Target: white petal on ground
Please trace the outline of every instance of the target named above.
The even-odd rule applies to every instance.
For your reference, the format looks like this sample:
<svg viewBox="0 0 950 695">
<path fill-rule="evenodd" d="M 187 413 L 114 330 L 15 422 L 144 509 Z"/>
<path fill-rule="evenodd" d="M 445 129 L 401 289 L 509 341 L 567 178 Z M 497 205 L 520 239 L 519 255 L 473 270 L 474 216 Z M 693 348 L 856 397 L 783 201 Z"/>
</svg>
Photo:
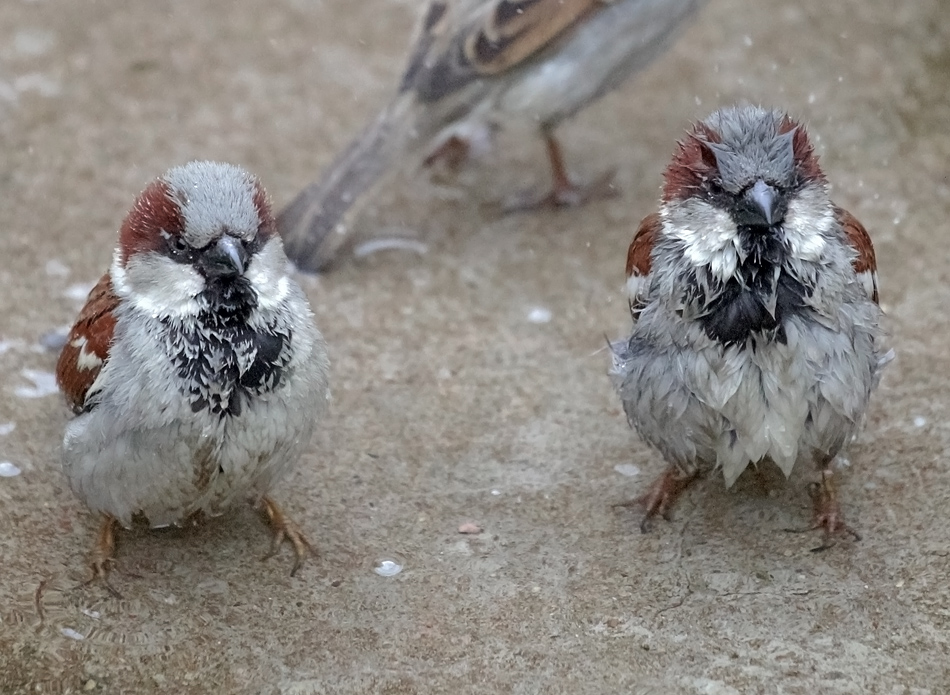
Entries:
<svg viewBox="0 0 950 695">
<path fill-rule="evenodd" d="M 20 371 L 25 378 L 33 382 L 33 386 L 19 386 L 14 389 L 14 393 L 18 396 L 25 398 L 39 398 L 54 394 L 58 392 L 55 375 L 55 373 L 25 368 Z"/>
<path fill-rule="evenodd" d="M 529 311 L 527 318 L 530 323 L 541 324 L 550 322 L 553 316 L 551 311 L 543 307 L 535 307 Z"/>
<path fill-rule="evenodd" d="M 15 477 L 21 474 L 21 469 L 9 461 L 0 461 L 0 477 Z"/>
</svg>

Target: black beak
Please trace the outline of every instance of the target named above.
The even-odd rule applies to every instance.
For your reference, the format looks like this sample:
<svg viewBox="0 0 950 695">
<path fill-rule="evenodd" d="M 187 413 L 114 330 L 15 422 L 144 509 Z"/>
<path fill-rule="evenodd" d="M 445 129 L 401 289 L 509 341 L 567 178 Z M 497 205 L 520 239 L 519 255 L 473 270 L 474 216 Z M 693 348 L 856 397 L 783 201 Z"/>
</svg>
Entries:
<svg viewBox="0 0 950 695">
<path fill-rule="evenodd" d="M 745 197 L 751 204 L 752 210 L 764 220 L 767 226 L 772 226 L 779 218 L 777 211 L 779 200 L 779 194 L 777 190 L 760 179 L 747 192 Z"/>
<path fill-rule="evenodd" d="M 234 238 L 226 235 L 202 252 L 199 262 L 199 266 L 205 276 L 209 278 L 233 278 L 243 274 L 247 264 L 248 255 L 241 242 Z"/>
</svg>

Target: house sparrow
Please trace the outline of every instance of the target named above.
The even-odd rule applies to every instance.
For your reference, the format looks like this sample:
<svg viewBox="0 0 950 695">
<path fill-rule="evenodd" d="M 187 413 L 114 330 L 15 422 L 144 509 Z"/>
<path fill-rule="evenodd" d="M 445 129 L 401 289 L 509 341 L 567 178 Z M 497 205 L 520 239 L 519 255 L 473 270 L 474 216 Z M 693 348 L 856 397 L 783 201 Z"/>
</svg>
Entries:
<svg viewBox="0 0 950 695">
<path fill-rule="evenodd" d="M 286 537 L 295 546 L 295 573 L 310 547 L 303 535 L 266 493 L 292 467 L 307 444 L 328 398 L 328 355 L 304 294 L 291 277 L 266 192 L 256 177 L 233 165 L 210 162 L 193 162 L 170 170 L 144 188 L 122 224 L 111 267 L 91 291 L 57 362 L 57 381 L 77 417 L 68 424 L 64 440 L 64 468 L 74 493 L 103 518 L 92 561 L 94 576 L 105 581 L 113 557 L 115 524 L 128 528 L 134 515 L 143 515 L 153 527 L 176 525 L 203 515 L 219 515 L 237 499 L 248 498 L 260 503 L 274 528 L 272 555 Z"/>
<path fill-rule="evenodd" d="M 329 168 L 325 175 L 305 188 L 278 216 L 278 227 L 291 258 L 300 269 L 313 272 L 326 269 L 347 242 L 348 223 L 343 219 L 355 214 L 354 204 L 386 173 L 408 161 L 461 160 L 472 142 L 482 140 L 495 128 L 513 119 L 537 125 L 546 143 L 553 174 L 553 190 L 547 195 L 518 201 L 513 207 L 524 209 L 544 205 L 580 204 L 613 191 L 610 174 L 586 187 L 571 182 L 553 131 L 560 122 L 620 84 L 631 73 L 647 65 L 669 42 L 675 31 L 705 0 L 432 0 L 425 11 L 397 95 Z"/>
<path fill-rule="evenodd" d="M 841 532 L 860 538 L 843 520 L 833 481 L 833 459 L 852 439 L 861 424 L 882 368 L 891 355 L 882 351 L 875 254 L 869 236 L 858 220 L 830 200 L 825 177 L 804 128 L 785 114 L 745 105 L 721 110 L 696 125 L 678 147 L 666 171 L 660 209 L 643 220 L 628 250 L 626 284 L 634 326 L 630 339 L 614 344 L 611 373 L 630 423 L 670 464 L 641 501 L 647 509 L 641 528 L 645 532 L 654 516 L 663 514 L 691 481 L 709 469 L 721 469 L 728 488 L 748 466 L 769 459 L 788 477 L 796 463 L 817 466 L 820 482 L 813 487 L 814 527 L 824 529 L 823 549 Z"/>
</svg>

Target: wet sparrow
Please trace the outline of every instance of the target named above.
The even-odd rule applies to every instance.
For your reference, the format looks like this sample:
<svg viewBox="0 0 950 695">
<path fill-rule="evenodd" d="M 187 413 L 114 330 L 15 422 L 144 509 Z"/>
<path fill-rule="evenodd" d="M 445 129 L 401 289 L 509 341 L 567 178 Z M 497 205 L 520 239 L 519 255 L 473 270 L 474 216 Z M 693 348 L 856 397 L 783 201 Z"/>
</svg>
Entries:
<svg viewBox="0 0 950 695">
<path fill-rule="evenodd" d="M 644 531 L 654 516 L 666 513 L 675 499 L 696 476 L 711 469 L 721 470 L 728 487 L 751 464 L 770 459 L 788 476 L 796 464 L 816 467 L 820 481 L 814 488 L 815 526 L 825 531 L 825 548 L 841 531 L 859 537 L 842 519 L 834 484 L 833 459 L 848 445 L 861 424 L 887 356 L 882 349 L 875 255 L 869 236 L 857 219 L 830 201 L 826 181 L 804 128 L 786 115 L 747 105 L 720 110 L 696 125 L 678 147 L 666 171 L 660 210 L 644 219 L 629 248 L 626 283 L 635 328 L 628 340 L 615 344 L 612 370 L 629 422 L 666 460 L 670 467 L 645 495 Z"/>
<path fill-rule="evenodd" d="M 209 162 L 194 162 L 172 169 L 144 188 L 122 225 L 111 268 L 95 286 L 70 333 L 57 365 L 57 381 L 77 416 L 66 428 L 63 465 L 73 491 L 103 519 L 92 563 L 95 575 L 104 581 L 113 558 L 115 525 L 129 526 L 134 515 L 143 515 L 154 528 L 181 523 L 200 514 L 219 515 L 236 501 L 247 498 L 262 504 L 275 530 L 273 553 L 285 537 L 292 541 L 297 555 L 295 572 L 310 545 L 266 493 L 292 467 L 308 443 L 327 400 L 327 352 L 303 292 L 288 274 L 288 265 L 264 189 L 256 178 L 236 166 Z"/>
</svg>

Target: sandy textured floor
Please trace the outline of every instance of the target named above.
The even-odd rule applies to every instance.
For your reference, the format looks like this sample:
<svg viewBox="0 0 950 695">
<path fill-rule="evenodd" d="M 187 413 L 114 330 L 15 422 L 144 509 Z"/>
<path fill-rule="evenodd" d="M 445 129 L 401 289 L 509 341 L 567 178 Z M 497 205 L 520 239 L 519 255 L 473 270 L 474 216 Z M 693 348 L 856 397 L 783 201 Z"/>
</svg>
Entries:
<svg viewBox="0 0 950 695">
<path fill-rule="evenodd" d="M 546 176 L 539 142 L 514 137 L 450 186 L 423 180 L 390 187 L 362 220 L 367 229 L 415 229 L 430 247 L 426 255 L 386 252 L 304 283 L 332 351 L 333 412 L 294 476 L 275 492 L 319 546 L 322 555 L 291 580 L 289 552 L 262 564 L 268 533 L 249 509 L 186 532 L 134 532 L 121 538 L 120 602 L 95 586 L 75 590 L 96 522 L 70 494 L 57 462 L 67 408 L 47 384 L 56 356 L 38 345 L 44 333 L 69 323 L 109 260 L 118 223 L 141 186 L 168 167 L 195 157 L 226 159 L 253 169 L 281 205 L 318 171 L 387 97 L 398 76 L 417 2 L 406 0 L 92 2 L 6 0 L 0 6 L 0 433 L 0 457 L 23 472 L 0 480 L 0 692 L 211 693 L 732 693 L 936 695 L 950 691 L 950 321 L 949 140 L 950 8 L 944 0 L 851 0 L 790 3 L 714 0 L 671 52 L 640 77 L 576 118 L 562 133 L 575 171 L 592 174 L 616 164 L 622 197 L 581 210 L 488 220 L 480 203 Z M 641 536 L 637 514 L 610 506 L 639 494 L 663 466 L 627 426 L 605 374 L 604 335 L 619 336 L 629 322 L 621 292 L 624 251 L 637 222 L 654 205 L 664 164 L 688 121 L 739 98 L 785 107 L 809 122 L 839 202 L 858 214 L 875 238 L 892 345 L 897 350 L 841 482 L 845 511 L 866 539 L 813 555 L 816 536 L 782 532 L 808 521 L 806 478 L 747 475 L 728 493 L 718 479 L 698 483 L 680 502 L 673 521 Z M 404 566 L 394 578 L 373 573 L 385 559 Z M 479 536 L 456 532 L 468 520 L 485 528 Z M 535 308 L 551 312 L 546 324 L 528 320 Z M 33 597 L 44 586 L 41 615 Z"/>
</svg>

